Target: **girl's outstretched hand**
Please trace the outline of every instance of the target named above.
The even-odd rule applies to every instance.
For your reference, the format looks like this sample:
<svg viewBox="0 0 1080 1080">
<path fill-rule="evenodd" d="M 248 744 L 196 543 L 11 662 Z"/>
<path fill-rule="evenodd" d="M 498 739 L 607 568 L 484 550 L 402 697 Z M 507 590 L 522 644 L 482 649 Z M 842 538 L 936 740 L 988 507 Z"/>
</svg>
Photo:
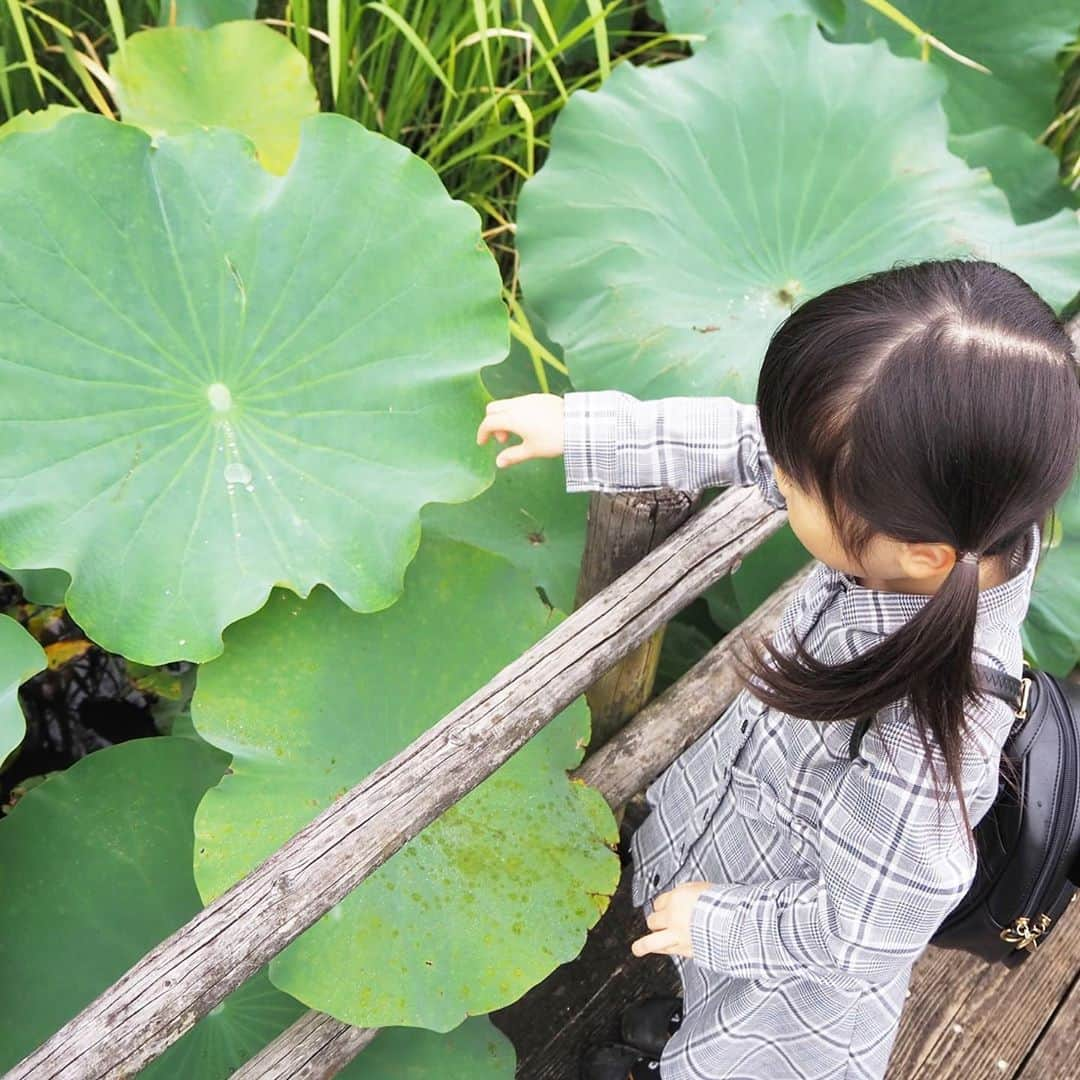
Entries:
<svg viewBox="0 0 1080 1080">
<path fill-rule="evenodd" d="M 510 398 L 494 400 L 488 403 L 485 417 L 478 428 L 477 443 L 483 445 L 491 434 L 501 443 L 505 443 L 510 433 L 520 436 L 523 441 L 500 452 L 495 460 L 499 468 L 537 457 L 557 457 L 563 453 L 563 433 L 564 427 L 563 398 L 554 394 L 534 393 Z"/>
<path fill-rule="evenodd" d="M 677 954 L 686 957 L 693 957 L 690 929 L 691 913 L 700 894 L 710 887 L 709 882 L 688 882 L 657 896 L 653 903 L 654 910 L 648 915 L 646 921 L 651 933 L 634 941 L 630 948 L 635 956 L 643 956 L 650 953 Z"/>
</svg>

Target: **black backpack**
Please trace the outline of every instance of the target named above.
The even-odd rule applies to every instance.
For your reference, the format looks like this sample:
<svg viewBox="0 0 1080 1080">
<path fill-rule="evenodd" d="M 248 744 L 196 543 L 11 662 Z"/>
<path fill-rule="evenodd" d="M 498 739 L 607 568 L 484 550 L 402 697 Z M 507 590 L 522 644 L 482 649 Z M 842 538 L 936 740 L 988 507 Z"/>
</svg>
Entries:
<svg viewBox="0 0 1080 1080">
<path fill-rule="evenodd" d="M 976 875 L 968 891 L 931 939 L 935 945 L 969 951 L 987 960 L 1017 966 L 1047 940 L 1080 883 L 1080 687 L 1026 667 L 1020 681 L 983 665 L 975 664 L 978 688 L 1014 705 L 1017 719 L 1002 750 L 1013 769 L 1003 762 L 997 799 L 974 829 L 978 856 Z M 854 758 L 870 720 L 860 720 L 851 735 L 850 752 Z"/>
</svg>

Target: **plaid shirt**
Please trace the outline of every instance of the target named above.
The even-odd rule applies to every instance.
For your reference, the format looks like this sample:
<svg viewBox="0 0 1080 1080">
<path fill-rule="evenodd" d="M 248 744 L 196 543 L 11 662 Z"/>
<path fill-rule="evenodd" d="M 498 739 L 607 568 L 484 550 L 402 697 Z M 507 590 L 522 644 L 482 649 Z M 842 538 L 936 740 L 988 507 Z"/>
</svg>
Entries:
<svg viewBox="0 0 1080 1080">
<path fill-rule="evenodd" d="M 635 904 L 641 905 L 684 881 L 709 881 L 691 916 L 692 960 L 674 956 L 684 988 L 684 1020 L 660 1060 L 662 1080 L 880 1080 L 886 1069 L 914 961 L 970 884 L 975 871 L 955 797 L 939 806 L 930 769 L 943 770 L 939 752 L 928 761 L 903 700 L 877 713 L 853 762 L 847 755 L 853 723 L 817 724 L 769 709 L 744 689 L 711 729 L 683 753 L 646 791 L 651 812 L 633 838 Z M 723 397 L 678 397 L 643 402 L 617 390 L 565 395 L 565 469 L 567 490 L 621 491 L 665 486 L 686 491 L 727 484 L 756 485 L 771 505 L 784 509 L 754 407 Z M 814 655 L 832 664 L 851 659 L 906 622 L 928 598 L 864 589 L 850 576 L 819 563 L 782 617 L 773 639 L 782 648 L 801 638 Z M 1039 545 L 1037 528 L 1007 582 L 979 593 L 975 648 L 977 660 L 1018 677 L 1023 666 L 1019 628 L 1026 612 Z M 990 697 L 968 714 L 970 729 L 962 760 L 962 785 L 973 824 L 996 797 L 1000 752 L 1014 719 L 1008 704 Z"/>
</svg>

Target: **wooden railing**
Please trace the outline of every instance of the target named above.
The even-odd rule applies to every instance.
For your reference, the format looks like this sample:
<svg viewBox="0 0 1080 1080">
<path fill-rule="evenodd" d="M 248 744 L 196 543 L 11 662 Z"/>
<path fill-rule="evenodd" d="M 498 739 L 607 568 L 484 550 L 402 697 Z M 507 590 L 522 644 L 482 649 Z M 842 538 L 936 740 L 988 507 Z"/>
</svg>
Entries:
<svg viewBox="0 0 1080 1080">
<path fill-rule="evenodd" d="M 10 1071 L 6 1080 L 93 1080 L 134 1075 L 341 900 L 446 809 L 480 784 L 556 715 L 634 650 L 658 649 L 657 635 L 672 617 L 739 564 L 743 557 L 783 524 L 787 515 L 770 507 L 752 487 L 725 491 L 579 606 L 565 620 L 425 733 L 334 803 L 262 863 L 141 960 L 65 1026 Z M 614 809 L 642 789 L 720 716 L 738 689 L 730 654 L 739 630 L 729 635 L 679 681 L 633 715 L 632 721 L 586 759 L 575 775 L 599 789 Z M 374 1029 L 355 1029 L 320 1013 L 309 1013 L 233 1075 L 240 1078 L 330 1077 L 340 1070 L 377 1034 Z M 767 632 L 798 582 L 793 578 L 739 629 L 752 633 Z M 584 568 L 596 547 L 597 523 L 610 516 L 610 502 L 624 496 L 593 496 Z M 642 525 L 656 541 L 655 517 Z M 644 662 L 650 686 L 655 660 Z"/>
</svg>

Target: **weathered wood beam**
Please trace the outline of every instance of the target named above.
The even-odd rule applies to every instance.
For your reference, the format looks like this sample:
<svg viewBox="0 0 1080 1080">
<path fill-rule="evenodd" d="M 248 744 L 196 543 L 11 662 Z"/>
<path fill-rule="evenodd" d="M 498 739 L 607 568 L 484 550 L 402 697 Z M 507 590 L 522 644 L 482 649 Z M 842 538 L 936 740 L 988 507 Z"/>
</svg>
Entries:
<svg viewBox="0 0 1080 1080">
<path fill-rule="evenodd" d="M 378 1028 L 355 1028 L 318 1011 L 309 1011 L 233 1074 L 232 1080 L 322 1080 L 336 1075 L 360 1053 L 378 1033 Z"/>
<path fill-rule="evenodd" d="M 45 1043 L 8 1072 L 9 1080 L 92 1080 L 130 1076 L 159 1055 L 237 987 L 321 917 L 435 818 L 484 780 L 607 669 L 682 609 L 783 523 L 787 515 L 768 506 L 754 487 L 726 491 L 661 545 L 575 612 L 415 741 L 345 794 L 267 859 L 158 946 Z"/>
<path fill-rule="evenodd" d="M 598 790 L 615 811 L 658 776 L 683 750 L 708 730 L 736 696 L 739 685 L 732 657 L 736 642 L 745 635 L 752 637 L 772 632 L 785 606 L 812 570 L 809 566 L 791 578 L 671 686 L 642 709 L 619 733 L 587 758 L 573 774 Z M 342 1032 L 373 1030 L 354 1029 L 321 1013 L 312 1012 L 269 1044 L 267 1048 L 232 1075 L 232 1080 L 287 1080 L 291 1077 L 331 1077 L 341 1070 L 368 1042 L 358 1042 L 353 1056 L 342 1059 L 338 1041 Z M 317 1030 L 327 1046 L 325 1058 L 313 1044 L 308 1028 Z M 320 1069 L 309 1074 L 303 1070 L 317 1063 Z"/>
<path fill-rule="evenodd" d="M 612 493 L 594 492 L 590 498 L 587 531 L 574 607 L 579 607 L 654 549 L 688 518 L 700 500 L 700 495 L 668 488 Z M 590 751 L 607 742 L 651 697 L 666 625 L 661 626 L 640 645 L 602 675 L 585 691 L 591 717 Z"/>
</svg>

